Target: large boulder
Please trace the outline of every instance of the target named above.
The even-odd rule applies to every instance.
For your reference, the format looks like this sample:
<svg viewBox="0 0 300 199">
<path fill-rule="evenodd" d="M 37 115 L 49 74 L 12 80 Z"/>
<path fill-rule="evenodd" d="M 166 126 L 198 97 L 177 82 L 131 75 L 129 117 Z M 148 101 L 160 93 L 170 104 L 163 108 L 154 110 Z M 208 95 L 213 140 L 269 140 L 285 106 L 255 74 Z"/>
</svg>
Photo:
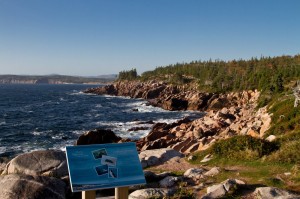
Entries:
<svg viewBox="0 0 300 199">
<path fill-rule="evenodd" d="M 22 154 L 14 158 L 7 164 L 5 169 L 2 174 L 23 174 L 34 175 L 51 176 L 60 178 L 68 175 L 68 171 L 66 157 L 65 153 L 63 151 L 49 150 L 44 150 L 40 151 L 35 151 L 28 153 Z"/>
<path fill-rule="evenodd" d="M 96 130 L 92 130 L 85 133 L 79 137 L 76 143 L 76 145 L 81 145 L 98 144 L 111 143 L 115 143 L 121 140 L 121 138 L 115 135 L 113 131 L 109 130 L 101 129 L 94 129 Z"/>
<path fill-rule="evenodd" d="M 18 199 L 22 198 L 35 199 L 65 199 L 65 194 L 66 184 L 61 180 L 55 178 L 42 176 L 19 175 L 15 174 L 6 175 L 0 176 L 0 193 L 1 199 Z"/>
<path fill-rule="evenodd" d="M 160 187 L 167 188 L 173 187 L 179 180 L 179 178 L 177 177 L 172 176 L 168 176 L 163 179 L 159 181 L 159 183 Z"/>
<path fill-rule="evenodd" d="M 128 198 L 131 199 L 141 199 L 156 198 L 160 198 L 167 197 L 171 196 L 174 192 L 172 190 L 164 188 L 150 188 L 146 189 L 143 189 L 137 190 L 131 193 Z"/>
<path fill-rule="evenodd" d="M 273 187 L 258 187 L 260 188 L 256 188 L 254 192 L 255 198 L 260 199 L 271 199 L 269 198 L 278 199 L 295 199 L 300 198 L 300 195 L 296 195 L 290 192 L 280 189 Z"/>
<path fill-rule="evenodd" d="M 226 194 L 232 192 L 233 192 L 240 186 L 245 184 L 243 181 L 235 179 L 228 179 L 218 184 L 207 187 L 207 194 L 202 197 L 202 199 L 206 199 L 219 198 L 225 197 Z"/>
<path fill-rule="evenodd" d="M 150 166 L 158 165 L 163 163 L 173 158 L 177 157 L 181 157 L 185 156 L 181 153 L 175 150 L 168 148 L 164 148 L 160 149 L 148 150 L 143 151 L 139 154 L 139 158 L 142 164 L 143 169 L 144 168 Z"/>
<path fill-rule="evenodd" d="M 183 99 L 176 98 L 172 98 L 168 100 L 163 102 L 162 107 L 163 108 L 167 110 L 175 111 L 176 110 L 186 110 L 188 106 L 188 101 Z"/>
</svg>

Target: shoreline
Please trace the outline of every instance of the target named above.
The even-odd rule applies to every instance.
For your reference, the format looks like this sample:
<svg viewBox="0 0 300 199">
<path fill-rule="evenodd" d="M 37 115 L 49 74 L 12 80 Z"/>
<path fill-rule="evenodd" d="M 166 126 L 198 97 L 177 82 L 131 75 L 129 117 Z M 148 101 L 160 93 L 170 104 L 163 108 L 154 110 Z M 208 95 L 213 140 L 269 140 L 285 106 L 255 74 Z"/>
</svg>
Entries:
<svg viewBox="0 0 300 199">
<path fill-rule="evenodd" d="M 183 86 L 181 87 L 169 85 L 163 82 L 149 81 L 150 82 L 128 81 L 123 81 L 101 87 L 88 89 L 84 93 L 91 93 L 99 95 L 103 95 L 122 96 L 134 98 L 140 98 L 148 101 L 149 105 L 171 111 L 180 111 L 191 110 L 204 112 L 204 116 L 198 119 L 190 120 L 183 119 L 171 124 L 161 123 L 154 124 L 148 135 L 138 140 L 137 143 L 138 150 L 142 151 L 152 149 L 156 149 L 168 147 L 176 150 L 185 154 L 189 154 L 196 151 L 201 151 L 207 149 L 215 142 L 222 139 L 226 139 L 238 135 L 248 135 L 257 138 L 264 138 L 264 134 L 270 127 L 271 121 L 271 117 L 268 113 L 266 107 L 256 110 L 257 102 L 260 94 L 257 90 L 253 91 L 232 92 L 227 94 L 204 93 L 194 90 L 188 90 Z"/>
</svg>

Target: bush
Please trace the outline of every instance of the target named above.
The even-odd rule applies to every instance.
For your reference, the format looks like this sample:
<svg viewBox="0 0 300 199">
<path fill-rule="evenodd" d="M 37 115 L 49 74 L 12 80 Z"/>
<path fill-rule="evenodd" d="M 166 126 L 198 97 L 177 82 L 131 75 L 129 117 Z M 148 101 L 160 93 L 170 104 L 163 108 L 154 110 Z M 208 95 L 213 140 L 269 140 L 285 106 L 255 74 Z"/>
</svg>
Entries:
<svg viewBox="0 0 300 199">
<path fill-rule="evenodd" d="M 269 155 L 270 153 L 279 149 L 279 144 L 276 142 L 270 142 L 259 139 L 254 138 L 250 136 L 236 136 L 226 140 L 222 140 L 214 144 L 211 149 L 213 154 L 214 154 L 220 158 L 222 158 L 226 157 L 227 159 L 240 160 L 251 160 L 261 158 L 262 156 Z"/>
<path fill-rule="evenodd" d="M 300 152 L 299 154 L 300 148 L 300 140 L 295 141 L 287 142 L 286 142 L 279 150 L 270 155 L 267 159 L 270 161 L 285 163 L 300 163 Z"/>
</svg>

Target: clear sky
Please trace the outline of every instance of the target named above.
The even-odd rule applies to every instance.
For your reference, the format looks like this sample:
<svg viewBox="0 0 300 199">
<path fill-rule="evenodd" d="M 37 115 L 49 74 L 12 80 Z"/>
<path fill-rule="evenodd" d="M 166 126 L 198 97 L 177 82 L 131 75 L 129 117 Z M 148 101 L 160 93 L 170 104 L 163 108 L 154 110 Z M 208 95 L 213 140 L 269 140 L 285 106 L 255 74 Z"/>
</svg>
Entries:
<svg viewBox="0 0 300 199">
<path fill-rule="evenodd" d="M 180 62 L 189 62 L 195 60 L 221 59 L 225 60 L 266 56 L 293 55 L 300 53 L 300 0 L 0 0 L 0 74 L 37 74 L 41 75 L 57 73 L 67 75 L 81 75 L 85 76 L 107 74 L 115 74 L 122 70 L 136 68 L 139 73 L 149 70 L 153 70 L 157 66 L 163 66 Z"/>
</svg>

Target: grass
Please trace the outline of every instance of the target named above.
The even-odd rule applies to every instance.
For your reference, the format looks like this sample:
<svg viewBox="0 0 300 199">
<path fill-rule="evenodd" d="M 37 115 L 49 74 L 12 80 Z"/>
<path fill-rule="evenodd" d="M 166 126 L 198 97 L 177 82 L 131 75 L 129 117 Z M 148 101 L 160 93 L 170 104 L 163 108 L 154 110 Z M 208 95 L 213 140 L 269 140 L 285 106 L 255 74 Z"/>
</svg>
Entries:
<svg viewBox="0 0 300 199">
<path fill-rule="evenodd" d="M 260 159 L 254 160 L 236 160 L 229 159 L 225 157 L 221 157 L 215 156 L 211 161 L 207 162 L 205 166 L 211 167 L 218 166 L 225 169 L 221 173 L 215 176 L 208 179 L 212 184 L 218 183 L 230 178 L 239 179 L 249 184 L 260 186 L 268 186 L 281 188 L 293 191 L 300 192 L 300 166 L 290 163 L 283 163 L 267 161 L 265 157 Z M 190 163 L 194 164 L 199 165 L 201 160 L 207 154 L 207 150 L 206 152 L 195 153 L 196 159 Z M 291 175 L 285 175 L 285 173 L 291 173 Z"/>
</svg>

